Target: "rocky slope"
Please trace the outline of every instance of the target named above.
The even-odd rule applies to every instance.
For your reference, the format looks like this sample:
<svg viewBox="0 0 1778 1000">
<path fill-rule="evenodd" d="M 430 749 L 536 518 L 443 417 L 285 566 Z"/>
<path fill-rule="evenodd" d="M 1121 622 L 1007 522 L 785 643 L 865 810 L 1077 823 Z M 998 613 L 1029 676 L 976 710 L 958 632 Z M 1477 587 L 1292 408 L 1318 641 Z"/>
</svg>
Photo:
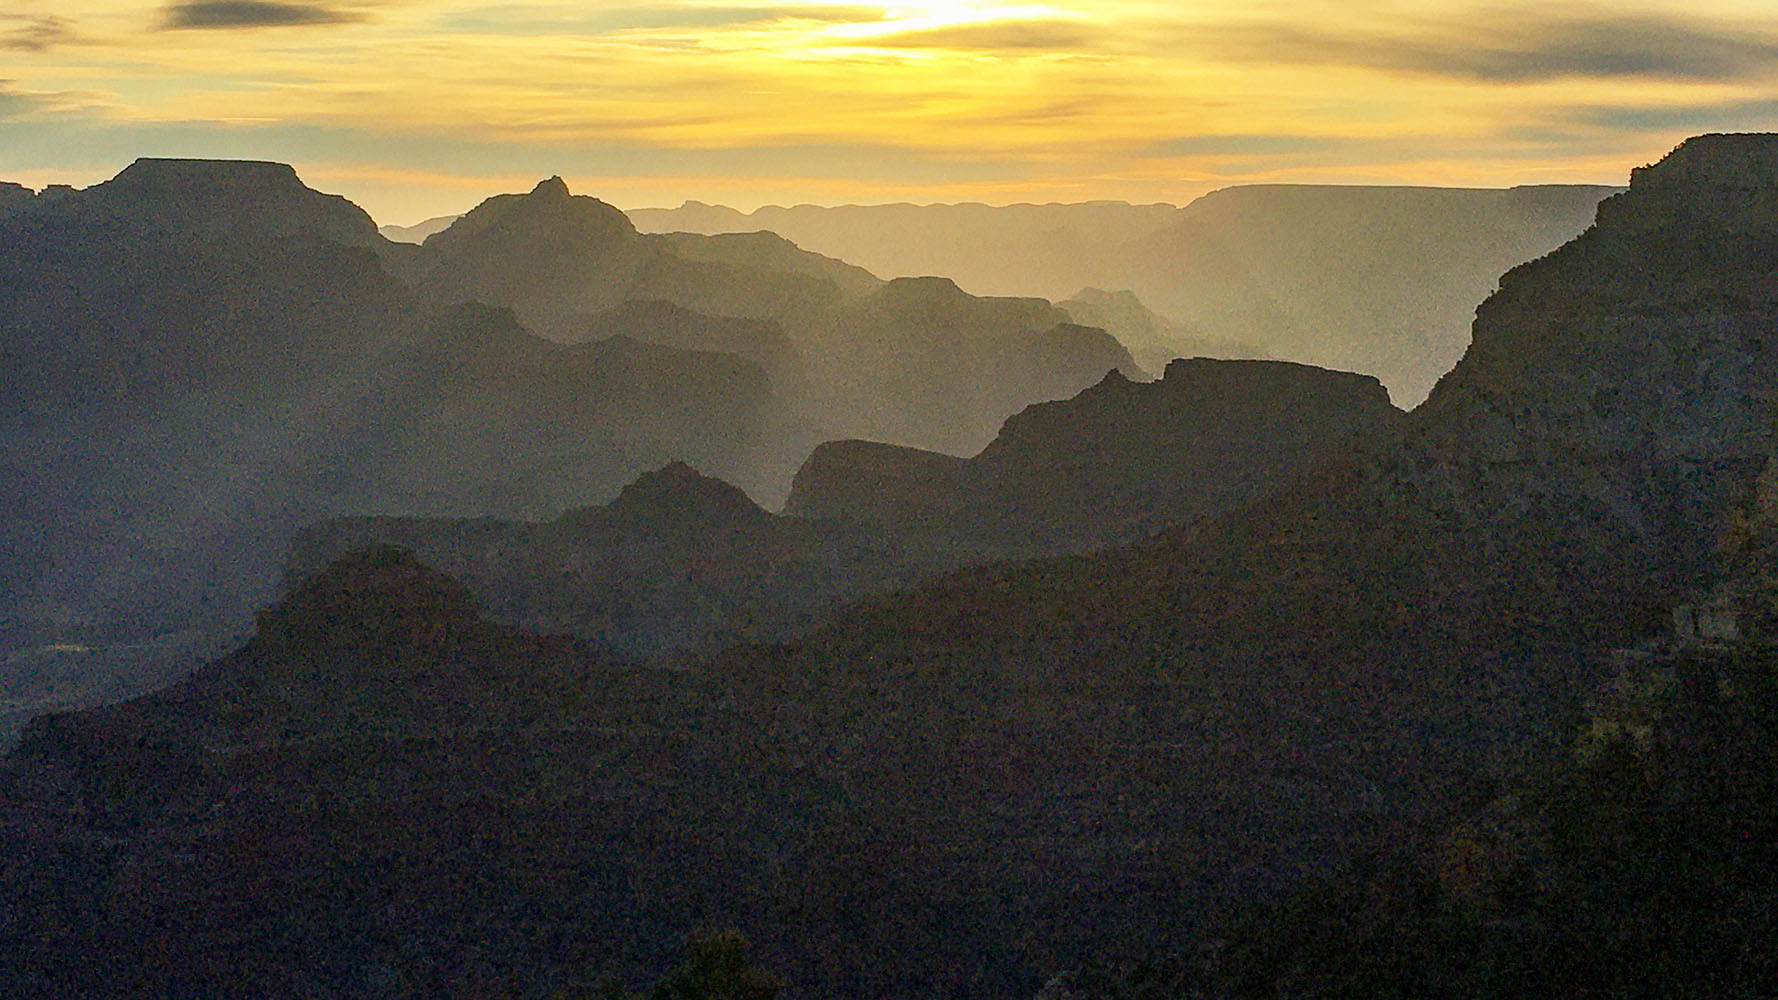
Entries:
<svg viewBox="0 0 1778 1000">
<path fill-rule="evenodd" d="M 912 545 L 930 545 L 983 556 L 1092 550 L 1130 541 L 1203 517 L 1236 509 L 1329 462 L 1382 452 L 1393 443 L 1403 420 L 1376 379 L 1280 362 L 1232 362 L 1199 359 L 1173 361 L 1160 381 L 1136 384 L 1115 372 L 1073 399 L 1031 406 L 1008 421 L 988 448 L 965 462 L 861 441 L 824 444 L 798 472 L 786 510 L 869 524 Z"/>
</svg>

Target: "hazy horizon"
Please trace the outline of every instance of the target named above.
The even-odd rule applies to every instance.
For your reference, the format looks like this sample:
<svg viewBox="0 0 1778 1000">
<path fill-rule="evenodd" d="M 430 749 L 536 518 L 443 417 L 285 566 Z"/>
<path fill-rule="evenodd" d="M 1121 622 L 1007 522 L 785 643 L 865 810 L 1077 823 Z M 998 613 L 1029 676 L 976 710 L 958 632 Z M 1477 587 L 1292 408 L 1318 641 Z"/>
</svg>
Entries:
<svg viewBox="0 0 1778 1000">
<path fill-rule="evenodd" d="M 625 212 L 673 211 L 695 206 L 732 210 L 747 217 L 766 212 L 815 208 L 826 209 L 905 207 L 916 208 L 1040 208 L 1103 205 L 1125 205 L 1136 208 L 1184 208 L 1208 195 L 1235 188 L 1346 187 L 1439 190 L 1509 190 L 1528 187 L 1569 186 L 1623 187 L 1625 172 L 1636 163 L 1619 170 L 1616 180 L 1513 183 L 1466 185 L 1397 183 L 1264 181 L 1235 183 L 1214 187 L 1182 201 L 1131 201 L 1113 198 L 1044 201 L 1030 198 L 1003 201 L 963 200 L 788 200 L 749 204 L 689 197 L 673 203 L 622 203 L 587 185 L 597 182 L 548 173 L 506 189 L 492 189 L 470 195 L 459 206 L 417 217 L 386 217 L 345 191 L 316 185 L 299 165 L 291 164 L 305 184 L 327 194 L 338 194 L 364 209 L 380 227 L 411 228 L 441 219 L 459 217 L 485 200 L 499 195 L 523 193 L 548 177 L 561 176 L 574 195 L 595 197 Z M 119 162 L 114 170 L 97 172 L 93 179 L 68 180 L 52 177 L 29 184 L 15 176 L 0 176 L 0 183 L 21 183 L 37 192 L 55 184 L 81 189 L 110 180 L 134 159 Z M 254 157 L 189 157 L 202 160 L 261 160 Z M 142 158 L 183 159 L 187 156 L 146 156 Z"/>
<path fill-rule="evenodd" d="M 1652 163 L 1689 134 L 1778 127 L 1778 15 L 1760 5 L 1722 0 L 1703 5 L 1657 0 L 1627 6 L 1318 4 L 1000 2 L 882 4 L 560 3 L 490 6 L 435 0 L 182 0 L 156 5 L 26 0 L 0 18 L 0 176 L 33 186 L 96 183 L 139 155 L 180 155 L 289 161 L 312 186 L 345 195 L 380 219 L 407 225 L 555 175 L 618 206 L 666 208 L 690 199 L 748 210 L 771 204 L 986 203 L 1116 201 L 1181 204 L 1217 187 L 1274 182 L 1496 187 L 1532 183 L 1621 183 L 1625 165 Z"/>
</svg>

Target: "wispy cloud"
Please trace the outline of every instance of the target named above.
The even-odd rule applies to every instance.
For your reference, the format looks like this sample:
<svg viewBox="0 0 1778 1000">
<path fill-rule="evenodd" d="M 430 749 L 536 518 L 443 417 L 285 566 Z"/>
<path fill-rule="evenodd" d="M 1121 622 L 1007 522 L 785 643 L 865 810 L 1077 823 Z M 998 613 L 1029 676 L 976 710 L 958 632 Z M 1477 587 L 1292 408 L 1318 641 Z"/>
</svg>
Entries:
<svg viewBox="0 0 1778 1000">
<path fill-rule="evenodd" d="M 1143 155 L 1159 157 L 1225 156 L 1269 156 L 1321 152 L 1340 145 L 1340 141 L 1323 136 L 1279 134 L 1214 134 L 1182 137 L 1155 142 L 1144 149 Z"/>
<path fill-rule="evenodd" d="M 1541 117 L 1541 122 L 1562 126 L 1574 126 L 1614 132 L 1660 133 L 1766 129 L 1778 124 L 1778 100 L 1761 100 L 1669 105 L 1639 105 L 1617 104 L 1582 105 L 1555 109 Z"/>
<path fill-rule="evenodd" d="M 283 0 L 189 0 L 166 7 L 162 27 L 169 30 L 186 29 L 244 29 L 349 23 L 365 19 L 361 12 L 316 2 L 287 2 Z"/>
<path fill-rule="evenodd" d="M 1080 20 L 1052 19 L 998 20 L 948 26 L 883 35 L 870 38 L 861 43 L 872 47 L 925 48 L 972 51 L 1005 51 L 1023 53 L 1038 51 L 1074 51 L 1090 49 L 1105 40 L 1105 32 Z"/>
<path fill-rule="evenodd" d="M 452 15 L 443 22 L 447 30 L 519 36 L 555 35 L 566 36 L 593 36 L 665 29 L 709 29 L 739 27 L 789 21 L 823 24 L 865 23 L 882 20 L 886 14 L 882 7 L 862 6 L 730 5 L 662 4 L 590 10 L 577 6 L 519 4 L 482 7 Z"/>
<path fill-rule="evenodd" d="M 0 14 L 0 50 L 27 52 L 42 52 L 73 38 L 73 23 L 68 18 L 52 15 L 12 15 Z"/>
<path fill-rule="evenodd" d="M 1257 22 L 1210 25 L 1194 32 L 1193 43 L 1214 57 L 1253 61 L 1362 67 L 1492 82 L 1522 82 L 1572 78 L 1635 78 L 1704 81 L 1738 80 L 1778 71 L 1778 33 L 1690 18 L 1591 13 L 1582 15 L 1519 11 L 1514 13 L 1482 12 L 1454 20 L 1402 17 L 1359 30 L 1333 23 Z"/>
</svg>

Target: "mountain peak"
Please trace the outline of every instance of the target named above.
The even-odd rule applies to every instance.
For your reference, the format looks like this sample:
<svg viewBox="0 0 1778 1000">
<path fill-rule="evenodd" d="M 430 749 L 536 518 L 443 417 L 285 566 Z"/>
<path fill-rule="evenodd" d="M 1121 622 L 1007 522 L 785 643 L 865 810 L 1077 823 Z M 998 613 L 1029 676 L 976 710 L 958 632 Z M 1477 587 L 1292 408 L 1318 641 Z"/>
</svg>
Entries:
<svg viewBox="0 0 1778 1000">
<path fill-rule="evenodd" d="M 552 176 L 539 182 L 530 193 L 532 197 L 566 199 L 572 195 L 562 176 L 556 175 Z"/>
<path fill-rule="evenodd" d="M 376 225 L 364 211 L 343 197 L 317 192 L 304 184 L 291 165 L 267 161 L 163 158 L 140 158 L 109 181 L 69 196 L 79 211 L 122 217 L 183 232 L 198 231 L 212 237 L 222 235 L 251 240 L 275 240 L 304 233 L 343 245 L 366 246 L 378 241 Z"/>
<path fill-rule="evenodd" d="M 644 474 L 624 488 L 613 502 L 605 508 L 608 512 L 627 517 L 641 516 L 675 521 L 728 522 L 765 515 L 763 511 L 740 489 L 722 480 L 704 475 L 683 461 L 674 461 L 658 470 Z"/>
<path fill-rule="evenodd" d="M 480 612 L 477 602 L 457 580 L 422 563 L 410 550 L 380 543 L 349 552 L 298 586 L 288 597 L 259 615 L 259 634 L 262 640 L 322 641 L 385 631 L 390 622 L 473 622 Z"/>
</svg>

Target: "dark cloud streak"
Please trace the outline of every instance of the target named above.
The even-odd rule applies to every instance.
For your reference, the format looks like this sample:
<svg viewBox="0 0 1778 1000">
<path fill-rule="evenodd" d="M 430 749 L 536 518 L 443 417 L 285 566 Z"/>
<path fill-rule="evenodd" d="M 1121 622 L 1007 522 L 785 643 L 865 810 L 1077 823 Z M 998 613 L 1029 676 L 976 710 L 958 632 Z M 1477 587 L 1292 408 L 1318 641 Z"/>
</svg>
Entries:
<svg viewBox="0 0 1778 1000">
<path fill-rule="evenodd" d="M 364 19 L 358 12 L 330 7 L 321 3 L 291 2 L 284 0 L 191 0 L 166 7 L 162 28 L 169 30 L 192 29 L 243 29 L 352 23 Z"/>
<path fill-rule="evenodd" d="M 1576 77 L 1720 81 L 1739 80 L 1778 71 L 1778 34 L 1719 24 L 1648 16 L 1519 14 L 1465 22 L 1403 20 L 1394 31 L 1355 32 L 1275 23 L 1253 23 L 1200 28 L 1193 32 L 1193 43 L 1224 59 L 1364 67 L 1499 83 L 1529 82 Z"/>
</svg>

